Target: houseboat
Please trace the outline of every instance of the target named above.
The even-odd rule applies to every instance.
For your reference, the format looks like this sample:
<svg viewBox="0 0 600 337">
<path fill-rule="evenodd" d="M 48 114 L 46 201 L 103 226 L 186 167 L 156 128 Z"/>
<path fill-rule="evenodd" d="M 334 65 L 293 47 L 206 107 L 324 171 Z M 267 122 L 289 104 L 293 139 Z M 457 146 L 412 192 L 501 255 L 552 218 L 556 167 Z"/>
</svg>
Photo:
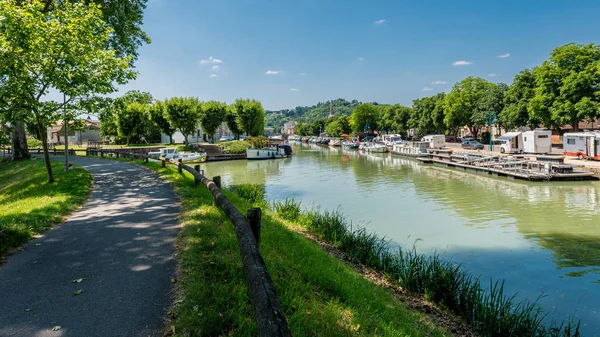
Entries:
<svg viewBox="0 0 600 337">
<path fill-rule="evenodd" d="M 420 142 L 416 141 L 414 142 L 406 142 L 392 145 L 392 153 L 398 155 L 410 157 L 428 157 L 427 151 L 430 147 L 430 142 Z"/>
<path fill-rule="evenodd" d="M 254 148 L 250 148 L 246 149 L 247 160 L 271 159 L 276 159 L 289 157 L 287 156 L 285 148 L 280 146 L 273 146 L 275 147 Z"/>
<path fill-rule="evenodd" d="M 181 159 L 183 163 L 200 163 L 206 161 L 207 155 L 205 152 L 200 153 L 194 152 L 178 152 L 176 148 L 162 148 L 155 152 L 149 152 L 147 156 L 158 159 L 162 157 L 168 160 L 176 161 Z"/>
</svg>

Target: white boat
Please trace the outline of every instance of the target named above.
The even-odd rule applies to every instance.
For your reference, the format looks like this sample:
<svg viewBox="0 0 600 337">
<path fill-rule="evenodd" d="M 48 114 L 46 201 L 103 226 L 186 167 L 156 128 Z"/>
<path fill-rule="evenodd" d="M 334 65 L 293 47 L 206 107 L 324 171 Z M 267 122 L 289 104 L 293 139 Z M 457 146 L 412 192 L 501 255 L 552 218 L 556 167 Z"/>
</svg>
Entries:
<svg viewBox="0 0 600 337">
<path fill-rule="evenodd" d="M 386 146 L 391 147 L 395 144 L 398 144 L 403 142 L 401 135 L 397 134 L 386 134 L 381 136 L 381 140 Z"/>
<path fill-rule="evenodd" d="M 414 142 L 407 142 L 395 144 L 392 147 L 392 153 L 403 156 L 412 157 L 427 157 L 427 151 L 430 147 L 430 142 L 420 142 L 416 141 Z"/>
<path fill-rule="evenodd" d="M 246 151 L 248 161 L 249 160 L 267 159 L 271 159 L 286 158 L 287 156 L 285 149 L 277 146 L 276 147 L 256 148 L 248 148 Z"/>
<path fill-rule="evenodd" d="M 207 155 L 205 152 L 201 153 L 193 152 L 177 152 L 176 148 L 162 148 L 155 152 L 149 152 L 148 155 L 153 158 L 164 158 L 170 160 L 176 161 L 181 158 L 183 163 L 196 163 L 205 162 Z"/>
<path fill-rule="evenodd" d="M 359 149 L 363 150 L 367 152 L 378 153 L 384 153 L 388 151 L 388 149 L 386 145 L 382 143 L 374 142 L 366 142 L 360 144 Z"/>
<path fill-rule="evenodd" d="M 338 138 L 331 138 L 329 142 L 329 145 L 332 146 L 341 146 L 342 144 L 342 140 Z"/>
</svg>

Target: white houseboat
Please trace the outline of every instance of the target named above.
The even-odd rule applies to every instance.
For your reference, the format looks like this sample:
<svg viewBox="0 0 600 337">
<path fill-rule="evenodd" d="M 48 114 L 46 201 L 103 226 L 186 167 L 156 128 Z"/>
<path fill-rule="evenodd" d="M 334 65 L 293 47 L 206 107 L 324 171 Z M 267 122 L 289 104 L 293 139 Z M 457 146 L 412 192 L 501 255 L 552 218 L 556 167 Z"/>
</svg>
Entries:
<svg viewBox="0 0 600 337">
<path fill-rule="evenodd" d="M 392 147 L 392 153 L 398 155 L 410 157 L 428 157 L 427 151 L 430 147 L 430 142 L 420 142 L 416 141 L 414 142 L 406 142 L 398 144 L 394 144 Z"/>
</svg>

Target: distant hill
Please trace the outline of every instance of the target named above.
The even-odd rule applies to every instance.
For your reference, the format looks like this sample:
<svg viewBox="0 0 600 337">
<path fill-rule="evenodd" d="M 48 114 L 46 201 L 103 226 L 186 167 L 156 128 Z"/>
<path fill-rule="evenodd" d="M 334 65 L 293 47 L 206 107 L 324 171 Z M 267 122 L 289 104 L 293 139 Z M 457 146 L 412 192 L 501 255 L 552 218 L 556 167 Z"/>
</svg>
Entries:
<svg viewBox="0 0 600 337">
<path fill-rule="evenodd" d="M 316 120 L 329 117 L 330 102 L 331 102 L 334 115 L 350 115 L 356 106 L 363 103 L 356 100 L 349 101 L 341 98 L 332 101 L 322 102 L 312 106 L 297 107 L 293 109 L 285 109 L 277 111 L 266 111 L 265 127 L 274 127 L 278 131 L 286 121 L 296 121 L 300 122 L 311 123 Z M 379 105 L 376 101 L 371 103 L 375 105 Z"/>
</svg>

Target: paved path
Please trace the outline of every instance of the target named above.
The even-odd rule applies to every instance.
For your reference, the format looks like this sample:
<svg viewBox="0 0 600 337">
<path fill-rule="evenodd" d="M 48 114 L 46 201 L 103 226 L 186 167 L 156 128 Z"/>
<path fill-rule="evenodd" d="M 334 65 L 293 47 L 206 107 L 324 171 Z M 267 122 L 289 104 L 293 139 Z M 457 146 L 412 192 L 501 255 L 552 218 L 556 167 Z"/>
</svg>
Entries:
<svg viewBox="0 0 600 337">
<path fill-rule="evenodd" d="M 171 279 L 175 272 L 174 243 L 179 230 L 178 223 L 179 205 L 172 189 L 153 172 L 128 163 L 101 159 L 71 158 L 72 162 L 83 166 L 94 175 L 94 190 L 90 200 L 64 224 L 45 233 L 42 238 L 32 240 L 22 251 L 10 256 L 5 264 L 0 267 L 0 336 L 160 336 L 167 308 L 171 301 L 172 289 Z M 78 296 L 73 293 L 80 289 L 84 290 Z M 54 326 L 61 326 L 60 330 L 52 331 Z M 83 278 L 79 284 L 71 282 Z"/>
</svg>

